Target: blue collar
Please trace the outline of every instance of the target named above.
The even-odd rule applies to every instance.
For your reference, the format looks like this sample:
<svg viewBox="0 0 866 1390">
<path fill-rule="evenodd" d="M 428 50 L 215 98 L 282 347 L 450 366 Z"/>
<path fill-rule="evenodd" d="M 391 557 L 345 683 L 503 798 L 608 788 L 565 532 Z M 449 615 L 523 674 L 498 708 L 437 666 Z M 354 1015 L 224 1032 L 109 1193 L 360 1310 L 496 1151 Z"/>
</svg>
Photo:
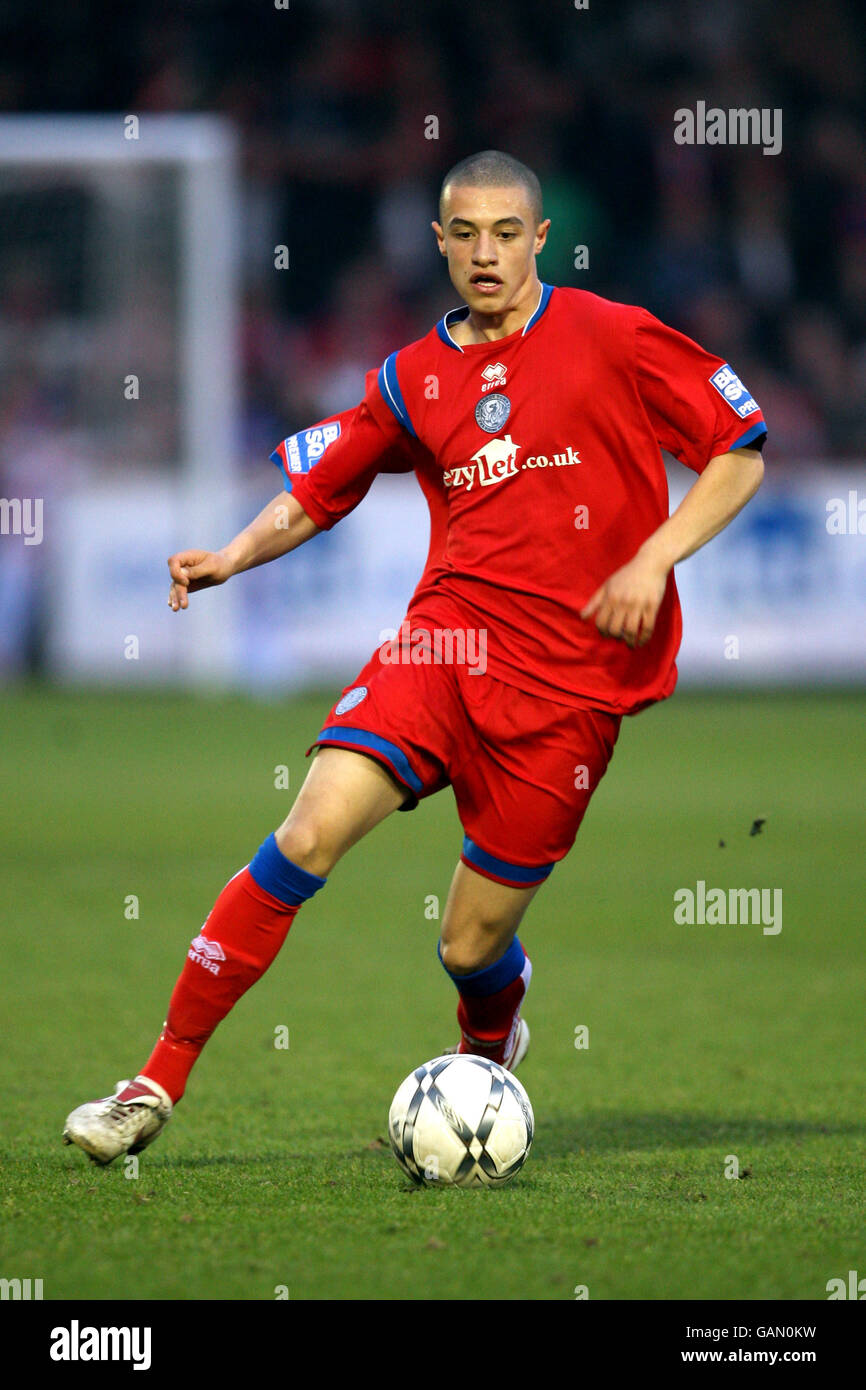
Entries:
<svg viewBox="0 0 866 1390">
<path fill-rule="evenodd" d="M 436 326 L 437 334 L 446 345 L 462 353 L 464 348 L 451 337 L 450 327 L 455 324 L 464 320 L 469 316 L 470 310 L 468 305 L 463 305 L 447 312 Z M 554 287 L 542 282 L 539 300 L 537 307 L 524 326 L 520 336 L 525 336 L 538 321 L 547 309 Z M 493 341 L 490 346 L 495 346 Z"/>
</svg>

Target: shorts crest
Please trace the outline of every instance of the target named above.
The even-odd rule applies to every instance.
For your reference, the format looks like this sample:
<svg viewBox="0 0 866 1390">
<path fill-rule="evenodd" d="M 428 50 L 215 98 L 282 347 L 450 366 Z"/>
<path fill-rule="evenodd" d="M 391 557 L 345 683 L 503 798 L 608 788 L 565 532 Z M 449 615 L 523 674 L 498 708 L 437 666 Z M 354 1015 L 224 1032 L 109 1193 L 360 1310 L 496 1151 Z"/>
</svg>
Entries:
<svg viewBox="0 0 866 1390">
<path fill-rule="evenodd" d="M 361 703 L 366 697 L 368 693 L 368 688 L 364 685 L 355 687 L 346 693 L 340 700 L 335 708 L 335 714 L 339 716 L 345 714 Z"/>
</svg>

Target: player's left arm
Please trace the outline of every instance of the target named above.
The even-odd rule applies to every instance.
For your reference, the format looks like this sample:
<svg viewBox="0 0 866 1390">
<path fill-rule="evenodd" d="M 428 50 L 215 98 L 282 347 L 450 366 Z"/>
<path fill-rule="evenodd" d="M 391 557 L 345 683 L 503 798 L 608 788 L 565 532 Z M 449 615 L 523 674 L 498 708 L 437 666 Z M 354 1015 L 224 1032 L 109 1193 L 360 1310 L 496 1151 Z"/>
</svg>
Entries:
<svg viewBox="0 0 866 1390">
<path fill-rule="evenodd" d="M 631 647 L 642 646 L 651 639 L 670 573 L 675 564 L 693 554 L 728 525 L 757 491 L 763 478 L 764 466 L 760 451 L 749 448 L 739 448 L 712 458 L 674 512 L 643 544 L 631 560 L 608 577 L 581 611 L 582 619 L 594 619 L 599 632 L 624 641 Z"/>
</svg>

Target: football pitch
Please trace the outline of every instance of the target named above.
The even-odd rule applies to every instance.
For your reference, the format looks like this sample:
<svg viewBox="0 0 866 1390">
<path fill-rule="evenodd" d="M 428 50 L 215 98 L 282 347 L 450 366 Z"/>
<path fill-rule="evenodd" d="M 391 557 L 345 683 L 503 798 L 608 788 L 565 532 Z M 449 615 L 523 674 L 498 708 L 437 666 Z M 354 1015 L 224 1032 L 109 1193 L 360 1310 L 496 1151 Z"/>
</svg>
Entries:
<svg viewBox="0 0 866 1390">
<path fill-rule="evenodd" d="M 525 1008 L 533 1043 L 519 1074 L 535 1107 L 536 1139 L 525 1169 L 503 1190 L 412 1189 L 386 1142 L 388 1103 L 405 1074 L 455 1040 L 455 994 L 436 957 L 437 925 L 462 837 L 449 791 L 385 823 L 336 867 L 326 889 L 301 912 L 276 963 L 215 1033 L 166 1132 L 130 1174 L 121 1160 L 101 1171 L 59 1141 L 66 1113 L 133 1074 L 149 1054 L 188 945 L 223 885 L 284 816 L 306 770 L 305 753 L 333 694 L 271 702 L 132 693 L 67 694 L 35 687 L 4 696 L 2 1071 L 2 1277 L 42 1279 L 45 1299 L 620 1299 L 827 1299 L 827 1281 L 865 1270 L 866 1122 L 863 1105 L 864 883 L 866 729 L 862 696 L 800 693 L 682 694 L 624 724 L 618 748 L 572 852 L 535 899 L 520 934 L 535 968 Z M 764 888 L 774 921 L 678 922 L 675 893 Z"/>
</svg>

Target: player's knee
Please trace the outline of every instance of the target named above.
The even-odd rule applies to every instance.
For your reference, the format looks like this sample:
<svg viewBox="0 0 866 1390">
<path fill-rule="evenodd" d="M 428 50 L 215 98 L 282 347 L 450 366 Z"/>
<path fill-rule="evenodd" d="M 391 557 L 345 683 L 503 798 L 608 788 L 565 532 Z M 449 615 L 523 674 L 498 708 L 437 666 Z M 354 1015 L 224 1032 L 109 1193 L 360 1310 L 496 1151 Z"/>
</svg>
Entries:
<svg viewBox="0 0 866 1390">
<path fill-rule="evenodd" d="M 461 948 L 460 943 L 441 939 L 439 945 L 439 954 L 443 965 L 450 974 L 460 974 L 471 973 L 473 966 L 467 963 L 468 955 L 465 948 Z"/>
<path fill-rule="evenodd" d="M 460 937 L 440 940 L 439 951 L 442 962 L 446 970 L 453 975 L 470 974 L 495 962 L 507 948 L 507 943 L 503 946 L 499 940 L 474 936 L 465 938 Z"/>
<path fill-rule="evenodd" d="M 306 871 L 326 878 L 339 856 L 334 846 L 332 838 L 310 815 L 300 816 L 292 814 L 275 832 L 277 846 L 285 857 Z"/>
</svg>

